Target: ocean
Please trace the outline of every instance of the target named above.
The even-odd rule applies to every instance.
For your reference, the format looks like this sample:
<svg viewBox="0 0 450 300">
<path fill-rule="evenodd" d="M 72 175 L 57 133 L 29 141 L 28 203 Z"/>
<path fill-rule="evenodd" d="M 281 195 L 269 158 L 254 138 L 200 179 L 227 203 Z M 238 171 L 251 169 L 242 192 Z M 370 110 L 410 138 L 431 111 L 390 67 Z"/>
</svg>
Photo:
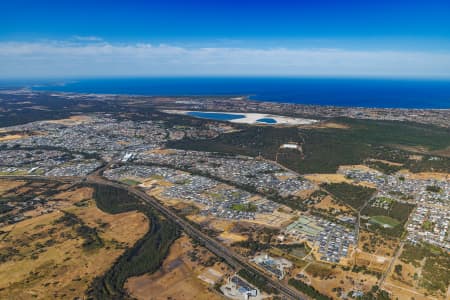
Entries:
<svg viewBox="0 0 450 300">
<path fill-rule="evenodd" d="M 399 108 L 450 108 L 450 80 L 374 79 L 357 79 L 303 78 L 233 77 L 200 77 L 166 78 L 115 78 L 48 81 L 32 87 L 36 90 L 89 93 L 148 95 L 171 96 L 194 95 L 231 95 L 248 96 L 252 99 L 263 101 L 324 105 Z"/>
</svg>

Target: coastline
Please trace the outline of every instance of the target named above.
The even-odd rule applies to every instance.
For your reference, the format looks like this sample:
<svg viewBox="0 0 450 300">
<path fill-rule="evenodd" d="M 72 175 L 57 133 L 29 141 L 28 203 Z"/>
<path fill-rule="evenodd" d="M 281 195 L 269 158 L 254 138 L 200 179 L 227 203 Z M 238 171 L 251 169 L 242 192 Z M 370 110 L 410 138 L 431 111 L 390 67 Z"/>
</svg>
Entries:
<svg viewBox="0 0 450 300">
<path fill-rule="evenodd" d="M 58 92 L 117 95 L 159 97 L 226 97 L 230 99 L 235 99 L 282 104 L 315 105 L 325 106 L 344 107 L 400 109 L 450 109 L 450 81 L 432 80 L 385 79 L 327 78 L 240 78 L 236 77 L 226 78 L 208 77 L 178 78 L 107 78 L 68 80 L 62 84 L 60 80 L 30 87 L 32 91 Z"/>
<path fill-rule="evenodd" d="M 50 101 L 58 101 L 62 99 L 69 99 L 82 102 L 91 101 L 121 102 L 130 103 L 134 106 L 144 103 L 148 106 L 158 110 L 171 110 L 216 113 L 241 114 L 245 113 L 260 114 L 252 116 L 248 115 L 244 123 L 252 124 L 262 118 L 272 116 L 312 120 L 335 119 L 339 118 L 364 119 L 387 121 L 414 122 L 412 123 L 426 124 L 450 128 L 450 108 L 439 109 L 433 108 L 372 108 L 353 106 L 308 105 L 295 103 L 283 103 L 267 101 L 258 101 L 252 100 L 245 96 L 147 96 L 143 95 L 90 93 L 34 91 L 29 89 L 16 89 L 0 90 L 0 94 L 7 98 L 23 96 L 27 97 L 38 96 L 43 99 L 38 101 L 41 105 L 47 106 Z M 260 124 L 274 125 L 278 122 L 269 120 Z M 280 119 L 278 123 L 282 125 L 286 120 Z M 235 123 L 239 123 L 236 118 Z M 299 123 L 304 124 L 303 120 Z"/>
</svg>

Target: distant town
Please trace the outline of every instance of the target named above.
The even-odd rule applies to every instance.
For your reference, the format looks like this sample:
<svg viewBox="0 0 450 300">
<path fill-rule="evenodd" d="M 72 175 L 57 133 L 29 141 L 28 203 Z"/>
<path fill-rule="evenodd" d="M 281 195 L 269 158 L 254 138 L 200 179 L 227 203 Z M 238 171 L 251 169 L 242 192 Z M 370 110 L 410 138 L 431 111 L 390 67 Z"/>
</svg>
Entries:
<svg viewBox="0 0 450 300">
<path fill-rule="evenodd" d="M 103 210 L 105 203 L 99 202 L 99 185 L 113 190 L 104 195 L 121 195 L 122 206 L 131 195 L 142 200 L 132 210 L 145 212 L 151 226 L 157 212 L 162 220 L 175 224 L 183 234 L 183 243 L 172 245 L 191 250 L 183 252 L 186 265 L 201 264 L 202 274 L 188 273 L 213 295 L 233 299 L 446 299 L 450 293 L 450 157 L 450 111 L 328 107 L 251 101 L 244 97 L 157 97 L 48 93 L 25 90 L 0 90 L 2 126 L 0 130 L 0 150 L 1 202 L 0 225 L 2 243 L 13 242 L 14 229 L 60 213 L 66 217 L 53 224 L 71 224 L 79 218 L 82 225 L 71 225 L 82 237 L 91 234 L 91 242 L 101 249 L 107 242 L 99 242 L 111 226 L 104 212 L 94 219 L 82 210 L 93 206 Z M 266 122 L 233 122 L 175 113 L 171 110 L 258 113 L 264 115 Z M 49 191 L 37 193 L 32 182 L 53 182 L 67 186 L 64 194 L 55 198 Z M 0 246 L 0 273 L 7 272 L 6 261 L 16 253 L 7 246 Z M 92 195 L 71 204 L 62 200 L 80 193 L 79 189 L 94 189 Z M 67 105 L 67 114 L 53 115 L 49 100 Z M 48 244 L 39 252 L 33 252 L 37 261 L 52 247 Z M 140 242 L 121 248 L 118 241 L 110 243 L 123 253 Z M 157 263 L 170 271 L 165 262 L 173 254 L 166 254 Z M 138 282 L 145 272 L 128 275 Z M 436 264 L 441 267 L 439 277 L 432 272 Z M 142 233 L 141 239 L 151 238 L 151 234 Z M 0 286 L 0 295 L 7 290 L 7 286 Z M 152 212 L 143 211 L 144 203 Z M 267 117 L 282 122 L 269 122 Z M 367 134 L 376 138 L 367 141 Z M 67 295 L 78 297 L 69 290 Z M 125 289 L 124 282 L 117 289 Z"/>
</svg>

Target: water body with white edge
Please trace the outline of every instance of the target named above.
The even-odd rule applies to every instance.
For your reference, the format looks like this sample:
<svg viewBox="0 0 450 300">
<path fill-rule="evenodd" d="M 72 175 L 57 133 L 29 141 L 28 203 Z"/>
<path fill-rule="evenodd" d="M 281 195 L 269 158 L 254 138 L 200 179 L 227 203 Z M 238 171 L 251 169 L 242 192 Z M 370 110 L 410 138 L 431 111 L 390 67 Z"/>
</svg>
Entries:
<svg viewBox="0 0 450 300">
<path fill-rule="evenodd" d="M 209 119 L 225 121 L 230 121 L 238 119 L 245 118 L 245 115 L 241 114 L 229 114 L 225 113 L 205 112 L 192 111 L 186 113 L 187 115 L 195 117 Z"/>
<path fill-rule="evenodd" d="M 279 125 L 307 125 L 312 124 L 318 122 L 317 120 L 291 117 L 277 115 L 256 113 L 227 112 L 186 111 L 178 110 L 166 110 L 163 112 L 174 114 L 179 114 L 188 115 L 194 117 L 215 120 L 222 121 L 226 121 L 234 123 L 247 124 L 256 124 Z"/>
</svg>

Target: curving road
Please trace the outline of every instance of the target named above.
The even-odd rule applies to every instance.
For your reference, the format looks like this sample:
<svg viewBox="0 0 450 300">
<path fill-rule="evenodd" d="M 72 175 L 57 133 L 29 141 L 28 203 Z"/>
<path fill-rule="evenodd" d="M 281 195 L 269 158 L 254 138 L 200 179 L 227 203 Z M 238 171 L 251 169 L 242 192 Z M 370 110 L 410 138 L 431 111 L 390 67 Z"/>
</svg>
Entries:
<svg viewBox="0 0 450 300">
<path fill-rule="evenodd" d="M 206 248 L 219 257 L 225 260 L 237 270 L 245 269 L 264 278 L 270 286 L 276 289 L 287 299 L 308 299 L 308 297 L 284 283 L 274 279 L 248 262 L 247 259 L 232 251 L 213 238 L 207 235 L 171 210 L 162 204 L 156 199 L 150 196 L 140 189 L 132 187 L 122 183 L 110 181 L 100 176 L 93 175 L 86 177 L 55 177 L 33 176 L 1 176 L 4 178 L 19 180 L 30 180 L 53 181 L 65 182 L 74 184 L 83 182 L 92 184 L 105 185 L 125 190 L 143 200 L 161 213 L 165 217 L 171 220 L 179 226 L 187 234 L 202 243 Z"/>
</svg>

